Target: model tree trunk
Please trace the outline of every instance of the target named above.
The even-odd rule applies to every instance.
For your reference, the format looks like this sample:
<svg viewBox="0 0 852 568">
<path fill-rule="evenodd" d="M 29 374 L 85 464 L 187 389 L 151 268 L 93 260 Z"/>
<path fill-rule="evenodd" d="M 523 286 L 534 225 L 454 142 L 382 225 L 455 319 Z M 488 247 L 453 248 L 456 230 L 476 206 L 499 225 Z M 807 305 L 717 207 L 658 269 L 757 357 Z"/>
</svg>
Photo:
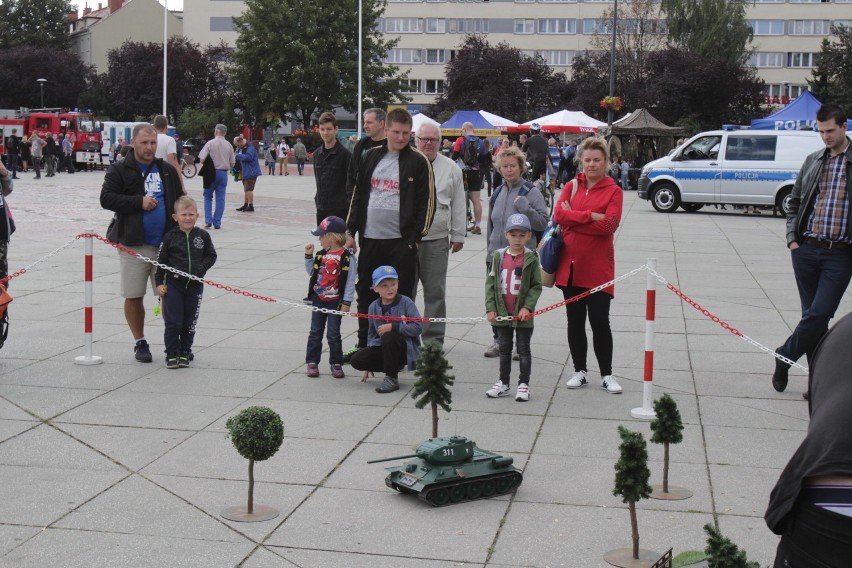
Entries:
<svg viewBox="0 0 852 568">
<path fill-rule="evenodd" d="M 432 437 L 434 438 L 438 437 L 438 405 L 436 401 L 431 401 L 432 417 Z"/>
<path fill-rule="evenodd" d="M 667 441 L 664 445 L 664 458 L 663 481 L 663 492 L 668 494 L 668 483 L 669 461 L 669 444 Z"/>
<path fill-rule="evenodd" d="M 252 515 L 253 511 L 253 499 L 254 477 L 253 472 L 254 460 L 250 458 L 249 463 L 248 477 L 249 481 L 248 495 L 247 506 L 247 513 Z"/>
<path fill-rule="evenodd" d="M 628 502 L 629 507 L 632 535 L 632 548 L 633 558 L 639 560 L 639 536 L 635 502 L 633 501 Z"/>
</svg>

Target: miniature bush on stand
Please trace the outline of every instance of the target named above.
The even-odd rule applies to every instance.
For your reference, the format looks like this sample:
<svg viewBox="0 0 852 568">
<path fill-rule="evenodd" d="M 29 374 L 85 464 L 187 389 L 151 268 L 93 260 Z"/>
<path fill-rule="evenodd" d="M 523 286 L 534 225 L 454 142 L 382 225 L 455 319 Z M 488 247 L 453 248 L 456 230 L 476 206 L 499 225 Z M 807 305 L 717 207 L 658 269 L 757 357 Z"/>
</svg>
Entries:
<svg viewBox="0 0 852 568">
<path fill-rule="evenodd" d="M 448 374 L 449 364 L 443 352 L 442 345 L 435 341 L 428 341 L 420 347 L 420 357 L 417 362 L 415 374 L 418 378 L 413 388 L 412 398 L 416 399 L 415 406 L 421 410 L 428 402 L 431 406 L 432 412 L 432 438 L 438 437 L 438 405 L 447 412 L 451 411 L 452 394 L 449 388 L 454 384 L 454 376 Z"/>
<path fill-rule="evenodd" d="M 254 461 L 266 461 L 277 452 L 283 442 L 284 428 L 280 416 L 270 408 L 254 406 L 245 409 L 235 416 L 228 418 L 226 424 L 232 443 L 242 457 L 249 460 L 249 484 L 247 506 L 228 507 L 220 515 L 230 520 L 244 522 L 253 522 L 271 519 L 279 515 L 278 510 L 262 505 L 253 505 L 254 477 Z"/>
<path fill-rule="evenodd" d="M 722 536 L 721 532 L 715 529 L 712 525 L 708 523 L 703 527 L 708 536 L 706 551 L 708 564 L 710 568 L 760 568 L 759 562 L 748 562 L 745 551 L 742 551 L 727 538 Z"/>
<path fill-rule="evenodd" d="M 622 441 L 620 445 L 620 457 L 615 466 L 616 473 L 613 494 L 622 497 L 623 502 L 628 504 L 630 515 L 633 545 L 631 549 L 623 548 L 610 551 L 604 555 L 604 560 L 612 565 L 627 568 L 646 568 L 652 565 L 661 555 L 657 553 L 639 548 L 639 536 L 635 505 L 637 501 L 649 497 L 651 490 L 648 481 L 650 474 L 647 463 L 648 459 L 647 446 L 641 433 L 628 430 L 620 425 L 618 429 Z"/>
<path fill-rule="evenodd" d="M 663 485 L 652 485 L 651 498 L 666 500 L 680 500 L 689 498 L 693 495 L 692 491 L 681 487 L 669 486 L 668 480 L 669 466 L 669 444 L 679 444 L 683 439 L 683 426 L 680 414 L 675 401 L 671 396 L 665 394 L 653 403 L 656 417 L 651 423 L 652 435 L 651 442 L 664 445 Z"/>
</svg>

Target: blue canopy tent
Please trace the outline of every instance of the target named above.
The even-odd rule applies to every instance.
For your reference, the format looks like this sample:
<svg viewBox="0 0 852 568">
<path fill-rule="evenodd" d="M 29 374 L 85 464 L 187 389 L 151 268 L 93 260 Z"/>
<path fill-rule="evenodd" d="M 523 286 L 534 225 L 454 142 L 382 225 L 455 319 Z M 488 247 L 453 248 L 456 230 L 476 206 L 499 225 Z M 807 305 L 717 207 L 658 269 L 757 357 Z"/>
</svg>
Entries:
<svg viewBox="0 0 852 568">
<path fill-rule="evenodd" d="M 477 136 L 498 136 L 503 133 L 500 128 L 490 122 L 478 111 L 466 111 L 462 110 L 457 112 L 441 126 L 443 136 L 460 136 L 462 125 L 466 122 L 471 122 L 476 132 Z"/>
<path fill-rule="evenodd" d="M 765 118 L 753 119 L 751 123 L 751 129 L 764 130 L 798 130 L 804 126 L 816 129 L 816 114 L 822 103 L 812 95 L 810 91 L 803 91 L 801 95 L 790 104 Z"/>
</svg>

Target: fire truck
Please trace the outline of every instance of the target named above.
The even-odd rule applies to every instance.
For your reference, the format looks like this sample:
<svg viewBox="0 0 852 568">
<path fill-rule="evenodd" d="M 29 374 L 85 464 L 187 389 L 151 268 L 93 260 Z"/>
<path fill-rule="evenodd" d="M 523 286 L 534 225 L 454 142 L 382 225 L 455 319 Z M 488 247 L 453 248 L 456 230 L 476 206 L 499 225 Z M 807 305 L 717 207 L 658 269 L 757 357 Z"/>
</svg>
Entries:
<svg viewBox="0 0 852 568">
<path fill-rule="evenodd" d="M 5 141 L 14 129 L 19 137 L 28 136 L 37 131 L 42 138 L 48 133 L 58 135 L 62 134 L 67 136 L 71 142 L 74 154 L 74 162 L 81 166 L 103 166 L 100 152 L 102 137 L 99 124 L 94 121 L 92 113 L 72 111 L 65 109 L 41 109 L 33 110 L 23 108 L 15 110 L 0 110 L 0 155 L 6 155 Z"/>
</svg>

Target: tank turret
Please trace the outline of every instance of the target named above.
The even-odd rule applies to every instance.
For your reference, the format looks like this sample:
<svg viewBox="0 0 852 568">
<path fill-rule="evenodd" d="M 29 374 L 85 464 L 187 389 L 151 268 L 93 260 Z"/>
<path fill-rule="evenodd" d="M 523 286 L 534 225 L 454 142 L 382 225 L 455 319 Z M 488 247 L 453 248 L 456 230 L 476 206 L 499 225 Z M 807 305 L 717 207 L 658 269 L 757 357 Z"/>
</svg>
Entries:
<svg viewBox="0 0 852 568">
<path fill-rule="evenodd" d="M 506 494 L 519 486 L 522 481 L 522 473 L 513 466 L 513 458 L 480 449 L 473 441 L 461 436 L 446 438 L 433 438 L 421 443 L 415 453 L 396 457 L 373 460 L 367 463 L 375 463 L 400 459 L 410 459 L 402 465 L 385 468 L 391 473 L 384 479 L 387 486 L 402 493 L 413 493 L 431 505 L 438 506 Z"/>
</svg>

